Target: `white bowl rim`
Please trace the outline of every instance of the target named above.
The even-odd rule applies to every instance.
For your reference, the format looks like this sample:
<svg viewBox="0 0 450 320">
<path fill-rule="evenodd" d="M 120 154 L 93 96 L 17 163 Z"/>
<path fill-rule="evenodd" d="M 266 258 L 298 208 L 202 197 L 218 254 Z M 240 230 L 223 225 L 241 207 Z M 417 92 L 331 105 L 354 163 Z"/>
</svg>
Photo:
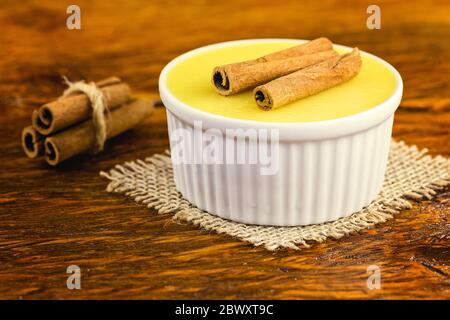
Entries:
<svg viewBox="0 0 450 320">
<path fill-rule="evenodd" d="M 159 78 L 159 88 L 161 100 L 167 109 L 181 119 L 191 124 L 200 120 L 203 129 L 213 128 L 223 131 L 230 129 L 274 129 L 279 130 L 279 140 L 298 141 L 304 141 L 334 138 L 365 130 L 379 124 L 391 116 L 399 106 L 402 97 L 403 87 L 402 78 L 396 69 L 386 61 L 372 54 L 362 51 L 361 52 L 380 62 L 393 74 L 396 82 L 396 87 L 392 95 L 381 103 L 367 110 L 351 115 L 334 119 L 310 122 L 270 122 L 233 118 L 211 113 L 192 107 L 176 98 L 169 90 L 167 84 L 167 76 L 171 69 L 178 63 L 200 53 L 208 50 L 230 46 L 242 43 L 287 42 L 285 41 L 305 42 L 309 40 L 282 38 L 263 38 L 257 39 L 235 40 L 208 45 L 187 52 L 170 61 L 163 69 Z M 334 47 L 351 50 L 350 47 L 334 44 Z M 237 133 L 238 136 L 246 133 Z"/>
</svg>

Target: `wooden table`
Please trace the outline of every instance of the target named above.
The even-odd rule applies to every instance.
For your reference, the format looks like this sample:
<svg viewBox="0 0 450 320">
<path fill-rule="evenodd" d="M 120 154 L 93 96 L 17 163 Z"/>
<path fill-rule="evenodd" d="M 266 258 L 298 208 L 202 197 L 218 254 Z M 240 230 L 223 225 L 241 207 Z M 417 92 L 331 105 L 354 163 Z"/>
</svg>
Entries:
<svg viewBox="0 0 450 320">
<path fill-rule="evenodd" d="M 447 232 L 450 206 L 448 189 L 431 201 L 420 202 L 379 227 L 337 240 L 330 240 L 299 252 L 292 250 L 269 251 L 251 246 L 223 235 L 211 234 L 189 225 L 174 223 L 169 215 L 160 215 L 122 196 L 105 193 L 106 182 L 98 173 L 122 162 L 163 152 L 168 146 L 165 112 L 161 107 L 144 125 L 111 141 L 104 152 L 94 158 L 87 156 L 78 157 L 56 168 L 26 158 L 20 147 L 20 131 L 29 121 L 33 109 L 60 94 L 64 88 L 60 75 L 66 75 L 71 79 L 99 79 L 112 75 L 119 75 L 129 82 L 138 94 L 157 98 L 158 73 L 169 60 L 186 51 L 204 45 L 227 40 L 260 37 L 313 38 L 325 35 L 335 42 L 358 47 L 382 57 L 397 67 L 404 79 L 404 98 L 395 120 L 394 137 L 429 149 L 432 154 L 450 155 L 450 80 L 450 4 L 445 1 L 377 1 L 382 13 L 382 30 L 367 30 L 367 1 L 283 1 L 283 5 L 268 1 L 177 2 L 157 1 L 77 1 L 81 8 L 82 29 L 69 31 L 65 25 L 67 1 L 5 1 L 0 3 L 0 137 L 1 153 L 0 176 L 0 298 L 22 299 L 121 298 L 140 298 L 163 299 L 186 298 L 296 299 L 301 298 L 450 298 L 449 241 L 431 243 L 433 229 Z M 382 285 L 381 290 L 368 290 L 366 283 L 369 264 L 381 267 Z M 81 290 L 68 290 L 66 268 L 73 263 L 81 268 Z"/>
</svg>

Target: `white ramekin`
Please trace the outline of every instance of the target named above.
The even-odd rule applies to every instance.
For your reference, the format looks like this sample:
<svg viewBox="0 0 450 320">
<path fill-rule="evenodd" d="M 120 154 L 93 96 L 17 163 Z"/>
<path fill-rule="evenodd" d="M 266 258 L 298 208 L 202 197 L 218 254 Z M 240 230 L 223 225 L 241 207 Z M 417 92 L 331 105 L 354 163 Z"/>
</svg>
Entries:
<svg viewBox="0 0 450 320">
<path fill-rule="evenodd" d="M 174 165 L 174 175 L 177 188 L 186 199 L 199 208 L 223 218 L 250 224 L 285 226 L 316 224 L 338 219 L 358 211 L 375 199 L 382 186 L 387 163 L 394 113 L 400 103 L 403 87 L 401 76 L 390 64 L 375 56 L 370 56 L 379 61 L 392 72 L 397 82 L 395 92 L 384 102 L 366 111 L 349 116 L 331 120 L 301 123 L 287 123 L 264 122 L 236 119 L 208 113 L 192 107 L 182 102 L 172 95 L 166 83 L 168 73 L 177 63 L 201 52 L 242 42 L 286 41 L 288 39 L 255 39 L 220 43 L 200 48 L 184 54 L 170 62 L 162 71 L 159 81 L 159 87 L 161 98 L 167 109 L 168 126 L 172 149 L 172 134 L 176 129 L 194 130 L 194 121 L 201 121 L 203 131 L 210 129 L 217 129 L 224 134 L 219 136 L 225 146 L 226 139 L 234 139 L 237 144 L 236 153 L 248 154 L 250 142 L 226 136 L 226 129 L 278 129 L 280 141 L 278 151 L 279 170 L 273 175 L 261 175 L 260 165 L 198 164 L 187 164 L 179 163 Z M 196 144 L 186 138 L 183 147 L 187 149 L 196 148 Z"/>
</svg>

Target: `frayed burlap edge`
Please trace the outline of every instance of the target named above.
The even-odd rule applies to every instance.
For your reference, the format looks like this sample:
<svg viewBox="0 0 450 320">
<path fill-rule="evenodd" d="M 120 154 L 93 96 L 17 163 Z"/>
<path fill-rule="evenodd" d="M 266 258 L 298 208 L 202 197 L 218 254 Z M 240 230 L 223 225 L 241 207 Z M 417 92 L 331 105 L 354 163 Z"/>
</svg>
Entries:
<svg viewBox="0 0 450 320">
<path fill-rule="evenodd" d="M 310 242 L 322 242 L 329 238 L 337 239 L 354 232 L 370 228 L 391 218 L 401 210 L 411 208 L 411 200 L 430 199 L 435 195 L 437 190 L 441 189 L 450 183 L 450 160 L 440 156 L 432 157 L 428 155 L 426 149 L 418 150 L 417 146 L 409 146 L 402 142 L 392 140 L 389 160 L 383 188 L 377 199 L 367 207 L 351 215 L 332 222 L 316 225 L 293 227 L 279 227 L 248 225 L 223 219 L 203 211 L 193 206 L 176 190 L 170 158 L 168 153 L 164 155 L 158 154 L 144 160 L 138 160 L 118 165 L 108 172 L 99 173 L 110 180 L 106 191 L 122 193 L 132 198 L 137 202 L 145 204 L 150 208 L 154 208 L 160 213 L 172 213 L 175 220 L 188 222 L 205 230 L 223 233 L 258 246 L 263 246 L 270 251 L 282 248 L 300 249 L 298 245 L 308 247 Z"/>
</svg>

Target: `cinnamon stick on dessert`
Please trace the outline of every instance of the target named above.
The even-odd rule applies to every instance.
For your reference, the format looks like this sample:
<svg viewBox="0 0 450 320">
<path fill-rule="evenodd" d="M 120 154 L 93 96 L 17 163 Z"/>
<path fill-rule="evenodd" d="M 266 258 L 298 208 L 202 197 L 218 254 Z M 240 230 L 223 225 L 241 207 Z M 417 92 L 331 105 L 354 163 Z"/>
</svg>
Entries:
<svg viewBox="0 0 450 320">
<path fill-rule="evenodd" d="M 265 110 L 270 110 L 284 105 L 297 100 L 317 93 L 337 85 L 350 79 L 357 75 L 361 68 L 362 62 L 358 48 L 356 48 L 351 52 L 346 54 L 331 58 L 315 65 L 302 69 L 264 84 L 255 88 L 253 92 L 255 100 L 258 106 Z"/>
<path fill-rule="evenodd" d="M 311 54 L 278 60 L 274 60 L 255 64 L 243 65 L 229 65 L 215 68 L 215 72 L 219 72 L 222 76 L 220 77 L 227 79 L 228 87 L 227 91 L 223 86 L 217 86 L 216 84 L 217 91 L 224 95 L 231 95 L 262 84 L 295 71 L 320 62 L 330 58 L 338 56 L 337 52 L 333 50 L 329 50 Z"/>
<path fill-rule="evenodd" d="M 231 95 L 261 84 L 305 67 L 338 55 L 332 48 L 332 42 L 326 38 L 319 38 L 308 42 L 289 48 L 252 60 L 219 66 L 214 69 L 212 75 L 212 82 L 217 92 L 222 95 Z"/>
<path fill-rule="evenodd" d="M 92 116 L 92 110 L 88 97 L 82 93 L 70 95 L 44 105 L 38 109 L 37 117 L 33 117 L 33 125 L 40 134 L 45 135 L 49 135 L 83 121 Z M 97 87 L 101 88 L 107 107 L 110 109 L 116 108 L 130 100 L 130 89 L 128 85 L 122 82 L 120 78 L 114 77 L 97 82 Z"/>
<path fill-rule="evenodd" d="M 44 149 L 45 151 L 44 142 L 44 137 L 37 132 L 33 126 L 29 126 L 24 128 L 22 132 L 22 147 L 26 155 L 30 158 L 36 158 L 44 155 Z"/>
<path fill-rule="evenodd" d="M 45 153 L 46 161 L 51 165 L 56 165 L 63 161 L 76 155 L 93 149 L 96 141 L 96 133 L 92 120 L 90 119 L 68 129 L 46 138 L 45 143 Z M 131 102 L 111 111 L 109 115 L 105 115 L 107 131 L 107 140 L 134 127 L 141 122 L 152 113 L 153 109 L 152 101 L 140 99 Z"/>
</svg>

